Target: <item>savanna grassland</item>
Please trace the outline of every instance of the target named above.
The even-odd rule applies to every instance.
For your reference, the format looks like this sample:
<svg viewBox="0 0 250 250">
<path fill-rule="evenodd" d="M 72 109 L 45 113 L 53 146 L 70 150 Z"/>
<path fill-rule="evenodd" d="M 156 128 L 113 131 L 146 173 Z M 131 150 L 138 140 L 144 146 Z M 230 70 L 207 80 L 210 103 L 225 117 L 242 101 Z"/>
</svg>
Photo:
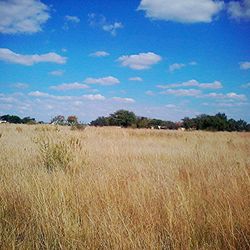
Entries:
<svg viewBox="0 0 250 250">
<path fill-rule="evenodd" d="M 89 127 L 82 131 L 72 130 L 68 127 L 60 127 L 45 125 L 18 125 L 0 124 L 0 249 L 207 249 L 250 249 L 250 133 L 228 133 L 163 131 L 110 128 L 97 128 Z"/>
</svg>

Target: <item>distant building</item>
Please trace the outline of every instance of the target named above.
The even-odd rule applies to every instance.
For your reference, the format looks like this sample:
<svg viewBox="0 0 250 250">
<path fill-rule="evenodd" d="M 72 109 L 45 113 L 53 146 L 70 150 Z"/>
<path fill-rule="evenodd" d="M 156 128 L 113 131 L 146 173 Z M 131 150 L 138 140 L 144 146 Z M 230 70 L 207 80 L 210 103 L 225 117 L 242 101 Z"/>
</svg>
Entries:
<svg viewBox="0 0 250 250">
<path fill-rule="evenodd" d="M 0 120 L 0 124 L 3 123 L 8 123 L 6 121 L 2 120 Z"/>
</svg>

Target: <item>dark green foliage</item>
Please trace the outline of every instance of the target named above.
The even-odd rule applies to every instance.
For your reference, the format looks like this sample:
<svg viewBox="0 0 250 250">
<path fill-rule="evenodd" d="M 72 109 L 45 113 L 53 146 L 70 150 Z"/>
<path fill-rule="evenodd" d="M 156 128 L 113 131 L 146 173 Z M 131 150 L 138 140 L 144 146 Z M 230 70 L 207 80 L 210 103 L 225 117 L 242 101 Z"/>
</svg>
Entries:
<svg viewBox="0 0 250 250">
<path fill-rule="evenodd" d="M 0 119 L 10 123 L 18 124 L 22 123 L 22 119 L 19 117 L 15 115 L 4 115 L 0 117 Z"/>
<path fill-rule="evenodd" d="M 119 110 L 112 114 L 108 117 L 99 117 L 95 120 L 90 123 L 93 126 L 115 126 L 128 127 L 135 126 L 137 121 L 137 119 L 134 113 L 130 111 L 124 110 Z"/>
<path fill-rule="evenodd" d="M 183 124 L 184 128 L 189 129 L 201 130 L 218 131 L 250 131 L 250 125 L 246 122 L 242 120 L 237 121 L 233 119 L 228 120 L 226 115 L 223 113 L 219 113 L 213 116 L 212 116 L 204 114 L 200 115 L 195 118 L 189 119 L 191 118 L 185 117 L 183 120 Z"/>
<path fill-rule="evenodd" d="M 91 126 L 109 126 L 110 122 L 108 118 L 106 117 L 102 117 L 104 116 L 100 117 L 99 117 L 95 120 L 90 123 Z"/>
<path fill-rule="evenodd" d="M 136 116 L 133 112 L 125 110 L 119 110 L 109 116 L 112 118 L 111 120 L 116 126 L 129 127 L 136 123 Z"/>
<path fill-rule="evenodd" d="M 22 123 L 27 124 L 36 124 L 36 122 L 35 118 L 25 117 L 22 119 Z"/>
<path fill-rule="evenodd" d="M 99 117 L 95 120 L 90 123 L 91 126 L 117 126 L 137 128 L 141 128 L 170 129 L 175 130 L 181 127 L 183 127 L 188 130 L 197 130 L 220 131 L 250 131 L 250 124 L 242 120 L 237 121 L 233 119 L 228 120 L 227 116 L 223 113 L 219 113 L 213 116 L 202 114 L 194 118 L 190 118 L 186 117 L 182 119 L 182 122 L 178 122 L 166 121 L 158 119 L 152 119 L 145 117 L 138 117 L 132 112 L 124 110 L 119 110 L 107 117 Z"/>
</svg>

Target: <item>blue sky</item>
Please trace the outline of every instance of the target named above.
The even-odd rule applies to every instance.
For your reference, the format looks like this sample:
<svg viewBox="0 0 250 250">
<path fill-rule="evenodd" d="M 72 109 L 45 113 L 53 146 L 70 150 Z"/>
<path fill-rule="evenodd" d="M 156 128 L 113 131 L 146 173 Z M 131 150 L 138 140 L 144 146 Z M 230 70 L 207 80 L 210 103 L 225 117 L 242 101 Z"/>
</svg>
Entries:
<svg viewBox="0 0 250 250">
<path fill-rule="evenodd" d="M 202 113 L 213 114 L 224 111 L 229 117 L 240 118 L 250 121 L 249 103 L 250 93 L 250 0 L 237 1 L 187 0 L 134 0 L 126 1 L 104 0 L 76 0 L 72 1 L 32 0 L 0 0 L 0 114 L 15 114 L 21 116 L 31 116 L 39 120 L 49 121 L 55 115 L 77 115 L 81 121 L 89 122 L 98 116 L 107 115 L 121 108 L 131 110 L 138 115 L 177 121 L 186 116 L 192 117 Z"/>
</svg>

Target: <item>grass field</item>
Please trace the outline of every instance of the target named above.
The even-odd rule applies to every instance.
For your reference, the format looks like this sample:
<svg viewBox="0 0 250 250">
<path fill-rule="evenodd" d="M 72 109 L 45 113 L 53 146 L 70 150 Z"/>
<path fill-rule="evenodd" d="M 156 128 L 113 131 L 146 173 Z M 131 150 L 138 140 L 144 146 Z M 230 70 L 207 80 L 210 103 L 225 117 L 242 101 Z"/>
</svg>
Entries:
<svg viewBox="0 0 250 250">
<path fill-rule="evenodd" d="M 47 125 L 38 126 L 0 124 L 0 249 L 207 249 L 250 249 L 250 133 L 223 133 L 140 130 L 113 128 L 87 128 L 83 131 L 73 131 L 68 127 L 55 127 Z"/>
</svg>

